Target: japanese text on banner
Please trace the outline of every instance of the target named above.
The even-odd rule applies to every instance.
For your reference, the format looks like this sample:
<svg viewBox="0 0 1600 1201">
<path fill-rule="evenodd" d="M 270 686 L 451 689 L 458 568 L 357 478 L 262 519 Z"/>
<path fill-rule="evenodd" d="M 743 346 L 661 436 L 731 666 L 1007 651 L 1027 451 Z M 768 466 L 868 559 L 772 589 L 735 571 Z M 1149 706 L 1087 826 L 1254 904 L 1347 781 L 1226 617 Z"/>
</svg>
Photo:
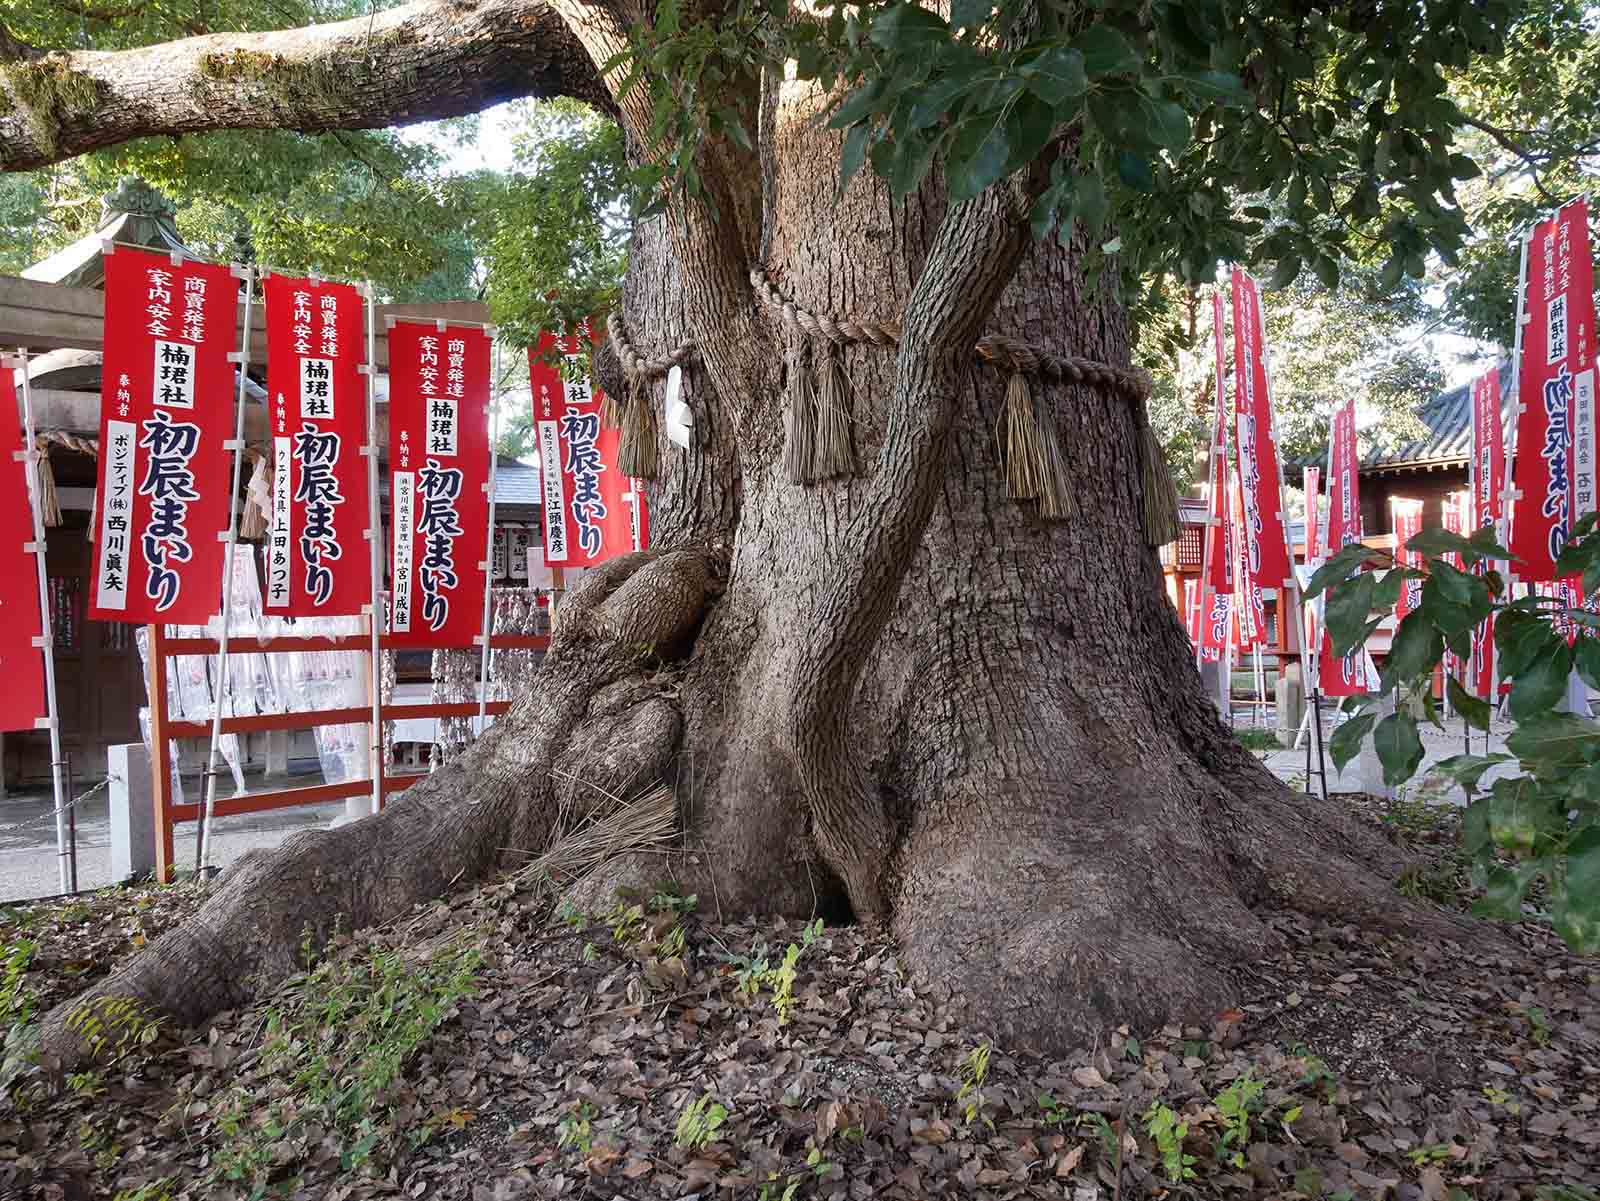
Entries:
<svg viewBox="0 0 1600 1201">
<path fill-rule="evenodd" d="M 648 515 L 643 489 L 617 469 L 618 430 L 604 427 L 600 418 L 602 395 L 591 386 L 589 360 L 599 339 L 585 322 L 575 335 L 542 334 L 537 348 L 530 352 L 530 382 L 542 473 L 545 563 L 550 567 L 585 568 L 648 545 Z M 560 366 L 547 362 L 548 352 L 559 346 Z"/>
<path fill-rule="evenodd" d="M 1259 290 L 1254 280 L 1239 268 L 1233 268 L 1232 281 L 1235 364 L 1235 396 L 1237 460 L 1243 488 L 1245 559 L 1250 579 L 1263 588 L 1280 588 L 1291 576 L 1285 517 L 1282 511 L 1279 466 L 1265 360 L 1264 333 Z"/>
<path fill-rule="evenodd" d="M 1527 247 L 1527 278 L 1518 318 L 1525 316 L 1518 379 L 1521 412 L 1517 422 L 1514 488 L 1518 494 L 1511 511 L 1511 551 L 1519 557 L 1518 579 L 1547 582 L 1555 577 L 1555 563 L 1577 520 L 1596 505 L 1594 372 L 1595 312 L 1586 202 L 1580 199 L 1563 207 L 1554 218 L 1536 224 Z"/>
<path fill-rule="evenodd" d="M 488 514 L 490 361 L 492 341 L 482 328 L 451 326 L 440 332 L 435 326 L 399 321 L 388 332 L 390 383 L 389 429 L 392 515 L 390 636 L 394 644 L 418 647 L 470 647 L 479 634 L 489 554 Z"/>
<path fill-rule="evenodd" d="M 143 623 L 203 624 L 217 612 L 221 590 L 222 546 L 217 537 L 229 524 L 229 459 L 224 443 L 232 433 L 235 372 L 227 357 L 237 348 L 238 283 L 229 267 L 193 261 L 175 265 L 169 257 L 118 247 L 105 255 L 106 303 L 100 435 L 104 452 L 98 462 L 99 526 L 89 607 L 90 619 Z"/>
<path fill-rule="evenodd" d="M 353 616 L 371 599 L 370 571 L 363 555 L 344 555 L 343 546 L 353 545 L 368 522 L 366 469 L 358 449 L 366 442 L 366 389 L 359 369 L 364 357 L 364 312 L 362 295 L 352 285 L 268 274 L 263 280 L 268 340 L 269 415 L 275 471 L 271 528 L 268 532 L 264 608 L 276 616 Z"/>
</svg>

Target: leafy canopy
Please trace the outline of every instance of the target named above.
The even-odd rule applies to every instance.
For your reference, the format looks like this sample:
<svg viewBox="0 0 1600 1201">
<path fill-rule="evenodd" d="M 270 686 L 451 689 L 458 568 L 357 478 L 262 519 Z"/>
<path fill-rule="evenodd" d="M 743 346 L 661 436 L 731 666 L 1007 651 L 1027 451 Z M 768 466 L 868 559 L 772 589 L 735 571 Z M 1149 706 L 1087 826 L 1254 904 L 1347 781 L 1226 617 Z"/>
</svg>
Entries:
<svg viewBox="0 0 1600 1201">
<path fill-rule="evenodd" d="M 1257 3 L 1244 0 L 1110 0 L 1097 4 L 954 0 L 947 16 L 904 0 L 792 7 L 789 0 L 739 0 L 729 12 L 702 17 L 664 0 L 652 28 L 635 27 L 628 47 L 607 66 L 622 73 L 623 89 L 648 88 L 655 113 L 653 158 L 635 182 L 709 199 L 697 154 L 708 138 L 750 144 L 749 83 L 792 59 L 797 78 L 816 81 L 830 97 L 830 125 L 842 131 L 841 185 L 868 163 L 898 197 L 913 191 L 939 162 L 951 197 L 960 201 L 1024 167 L 1034 171 L 1032 225 L 1041 239 L 1080 222 L 1093 240 L 1115 228 L 1106 246 L 1125 282 L 1167 275 L 1192 284 L 1209 280 L 1217 261 L 1275 261 L 1274 286 L 1287 285 L 1307 266 L 1331 289 L 1358 233 L 1383 246 L 1382 285 L 1423 278 L 1431 250 L 1452 261 L 1468 234 L 1455 187 L 1480 169 L 1453 145 L 1466 117 L 1449 93 L 1449 76 L 1503 53 L 1522 0 L 1359 0 L 1346 4 Z M 1236 211 L 1241 194 L 1264 199 Z"/>
</svg>

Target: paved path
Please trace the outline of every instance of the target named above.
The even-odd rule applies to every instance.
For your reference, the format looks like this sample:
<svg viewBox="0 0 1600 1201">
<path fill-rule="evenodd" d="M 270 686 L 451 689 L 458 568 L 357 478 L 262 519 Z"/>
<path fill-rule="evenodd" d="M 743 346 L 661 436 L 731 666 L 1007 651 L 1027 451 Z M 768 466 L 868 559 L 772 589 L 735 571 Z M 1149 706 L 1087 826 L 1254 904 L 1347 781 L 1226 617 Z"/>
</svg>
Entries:
<svg viewBox="0 0 1600 1201">
<path fill-rule="evenodd" d="M 1424 757 L 1419 773 L 1399 789 L 1402 795 L 1464 805 L 1467 799 L 1461 788 L 1446 778 L 1432 773 L 1431 768 L 1439 761 L 1468 752 L 1459 717 L 1447 721 L 1445 732 L 1426 724 L 1421 729 Z M 1262 756 L 1269 769 L 1278 777 L 1300 791 L 1306 789 L 1306 756 L 1303 744 L 1299 750 L 1282 749 L 1265 752 Z M 1329 792 L 1377 792 L 1378 781 L 1363 779 L 1361 758 L 1351 761 L 1342 773 L 1337 771 L 1330 756 L 1326 764 Z M 1505 751 L 1505 738 L 1514 728 L 1508 720 L 1495 719 L 1486 739 L 1484 732 L 1473 730 L 1471 738 L 1471 753 L 1475 755 Z M 1485 786 L 1500 776 L 1516 773 L 1516 763 L 1491 769 L 1482 779 Z M 1330 715 L 1324 714 L 1324 746 L 1335 727 Z M 1246 730 L 1245 718 L 1237 728 Z M 1316 783 L 1314 763 L 1311 782 Z"/>
<path fill-rule="evenodd" d="M 57 895 L 60 891 L 52 796 L 47 793 L 0 800 L 0 902 Z M 227 866 L 251 849 L 276 846 L 296 830 L 327 826 L 344 814 L 344 801 L 264 813 L 215 818 L 212 827 L 212 863 Z M 78 889 L 88 890 L 119 883 L 111 878 L 109 803 L 105 789 L 78 805 L 77 828 Z M 180 867 L 193 867 L 197 823 L 180 823 L 175 832 L 175 855 Z M 316 783 L 321 777 L 294 777 L 293 785 Z M 186 790 L 199 787 L 185 780 Z"/>
</svg>

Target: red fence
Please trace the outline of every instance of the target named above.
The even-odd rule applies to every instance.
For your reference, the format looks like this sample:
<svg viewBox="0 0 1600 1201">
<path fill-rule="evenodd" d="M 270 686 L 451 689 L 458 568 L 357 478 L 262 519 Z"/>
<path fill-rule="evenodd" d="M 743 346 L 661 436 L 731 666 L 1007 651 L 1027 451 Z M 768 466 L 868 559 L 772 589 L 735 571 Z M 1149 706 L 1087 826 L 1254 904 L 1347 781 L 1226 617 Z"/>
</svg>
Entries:
<svg viewBox="0 0 1600 1201">
<path fill-rule="evenodd" d="M 210 737 L 211 721 L 173 721 L 168 710 L 168 659 L 179 656 L 216 655 L 221 650 L 215 638 L 170 638 L 162 625 L 149 628 L 149 688 L 154 804 L 157 831 L 156 860 L 157 879 L 169 883 L 174 871 L 174 826 L 179 822 L 200 820 L 204 805 L 173 803 L 171 796 L 172 764 L 171 739 Z M 216 801 L 212 812 L 219 817 L 321 803 L 372 793 L 373 781 L 369 778 L 260 792 Z M 332 724 L 371 724 L 371 706 L 223 717 L 220 727 L 222 734 L 304 729 Z M 348 651 L 370 652 L 370 634 L 355 634 L 332 638 L 230 638 L 229 654 Z M 480 704 L 473 702 L 386 705 L 381 708 L 382 720 L 476 716 Z M 549 635 L 496 635 L 489 641 L 492 649 L 548 649 Z M 405 789 L 422 777 L 418 774 L 386 776 L 380 755 L 377 767 L 383 797 Z M 510 709 L 510 702 L 490 701 L 485 712 L 498 716 Z"/>
</svg>

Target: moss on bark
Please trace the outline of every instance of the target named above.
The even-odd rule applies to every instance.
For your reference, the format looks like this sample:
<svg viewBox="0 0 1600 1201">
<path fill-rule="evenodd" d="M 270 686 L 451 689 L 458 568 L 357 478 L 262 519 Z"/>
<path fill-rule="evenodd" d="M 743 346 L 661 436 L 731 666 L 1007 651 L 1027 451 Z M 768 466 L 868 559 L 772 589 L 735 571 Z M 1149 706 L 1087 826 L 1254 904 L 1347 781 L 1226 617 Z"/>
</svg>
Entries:
<svg viewBox="0 0 1600 1201">
<path fill-rule="evenodd" d="M 77 115 L 92 113 L 99 100 L 99 85 L 91 76 L 72 69 L 65 55 L 53 54 L 34 61 L 0 65 L 0 81 L 5 85 L 0 100 L 5 106 L 0 112 L 22 108 L 33 137 L 46 152 L 53 152 L 57 145 L 62 125 Z"/>
</svg>

